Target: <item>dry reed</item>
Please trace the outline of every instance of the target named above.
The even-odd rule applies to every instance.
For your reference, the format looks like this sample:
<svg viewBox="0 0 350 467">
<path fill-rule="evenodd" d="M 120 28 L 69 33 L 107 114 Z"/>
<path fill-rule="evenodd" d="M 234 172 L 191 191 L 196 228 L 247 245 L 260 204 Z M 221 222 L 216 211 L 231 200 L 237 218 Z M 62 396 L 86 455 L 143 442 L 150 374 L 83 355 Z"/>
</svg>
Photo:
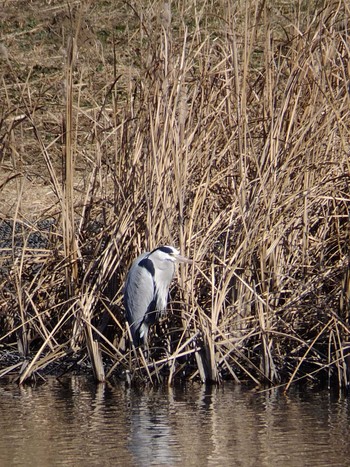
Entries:
<svg viewBox="0 0 350 467">
<path fill-rule="evenodd" d="M 0 201 L 1 205 L 0 376 L 15 374 L 21 383 L 37 375 L 74 369 L 92 371 L 98 381 L 114 377 L 132 382 L 172 384 L 180 379 L 219 382 L 226 378 L 258 384 L 284 384 L 288 389 L 295 380 L 348 386 L 349 296 L 349 77 L 349 9 L 346 2 L 220 2 L 89 2 L 66 4 L 36 0 L 24 12 L 8 6 L 2 30 L 0 136 L 1 158 Z M 194 267 L 182 266 L 172 290 L 168 316 L 151 332 L 151 359 L 129 350 L 121 300 L 124 277 L 135 255 L 161 244 L 174 244 L 196 261 Z M 10 26 L 14 16 L 21 31 Z"/>
</svg>

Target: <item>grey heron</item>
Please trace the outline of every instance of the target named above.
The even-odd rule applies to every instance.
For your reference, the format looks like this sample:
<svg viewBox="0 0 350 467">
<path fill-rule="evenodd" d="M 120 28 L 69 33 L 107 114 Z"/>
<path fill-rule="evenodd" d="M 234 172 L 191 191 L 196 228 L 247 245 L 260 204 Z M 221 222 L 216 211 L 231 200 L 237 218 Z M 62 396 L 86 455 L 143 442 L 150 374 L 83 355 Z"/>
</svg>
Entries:
<svg viewBox="0 0 350 467">
<path fill-rule="evenodd" d="M 174 276 L 175 270 L 175 263 L 185 262 L 192 263 L 190 259 L 183 257 L 177 249 L 171 246 L 160 246 L 152 251 L 141 254 L 133 263 L 127 275 L 124 293 L 124 303 L 127 320 L 129 324 L 132 338 L 135 347 L 142 345 L 147 346 L 147 339 L 149 327 L 155 323 L 161 314 L 165 312 L 168 300 L 168 295 L 170 284 Z"/>
</svg>

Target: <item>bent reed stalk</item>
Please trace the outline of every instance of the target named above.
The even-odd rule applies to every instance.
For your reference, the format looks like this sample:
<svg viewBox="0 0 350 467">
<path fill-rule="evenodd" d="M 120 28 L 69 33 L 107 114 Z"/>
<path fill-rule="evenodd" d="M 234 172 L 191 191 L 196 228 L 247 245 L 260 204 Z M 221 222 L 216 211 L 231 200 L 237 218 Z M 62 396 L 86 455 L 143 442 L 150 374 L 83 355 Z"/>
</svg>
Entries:
<svg viewBox="0 0 350 467">
<path fill-rule="evenodd" d="M 2 109 L 0 114 L 1 174 L 0 377 L 13 375 L 22 383 L 29 379 L 74 370 L 92 372 L 97 380 L 118 378 L 132 384 L 172 384 L 180 380 L 221 382 L 226 379 L 258 385 L 283 385 L 288 389 L 296 380 L 347 387 L 349 380 L 349 164 L 349 10 L 345 1 L 320 6 L 319 2 L 214 2 L 139 2 L 78 2 L 71 7 L 55 2 L 54 21 L 46 8 L 40 11 L 40 27 L 31 28 L 31 8 L 39 8 L 42 0 L 35 0 L 29 10 L 21 12 L 24 31 L 15 45 L 9 23 L 3 37 Z M 162 244 L 174 244 L 195 261 L 193 266 L 181 265 L 166 316 L 150 332 L 150 356 L 130 350 L 122 303 L 122 291 L 127 269 L 138 254 Z M 60 115 L 65 115 L 65 168 L 63 172 Z M 66 51 L 69 36 L 77 51 Z M 38 57 L 32 51 L 35 40 Z M 45 68 L 39 58 L 46 57 Z"/>
</svg>

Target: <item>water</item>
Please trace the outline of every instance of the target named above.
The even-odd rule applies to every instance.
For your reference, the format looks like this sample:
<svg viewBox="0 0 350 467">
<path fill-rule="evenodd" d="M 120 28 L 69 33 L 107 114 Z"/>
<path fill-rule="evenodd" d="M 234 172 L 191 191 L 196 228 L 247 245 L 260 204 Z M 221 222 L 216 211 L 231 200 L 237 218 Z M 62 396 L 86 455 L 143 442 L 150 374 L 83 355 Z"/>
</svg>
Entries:
<svg viewBox="0 0 350 467">
<path fill-rule="evenodd" d="M 349 401 L 346 396 L 333 396 L 328 392 L 303 392 L 297 389 L 286 395 L 278 391 L 258 393 L 227 383 L 220 387 L 188 386 L 184 388 L 143 390 L 127 389 L 123 386 L 96 385 L 83 377 L 72 377 L 60 382 L 54 379 L 36 388 L 0 385 L 0 466 L 123 466 L 255 466 L 328 466 L 350 466 L 350 420 Z"/>
</svg>

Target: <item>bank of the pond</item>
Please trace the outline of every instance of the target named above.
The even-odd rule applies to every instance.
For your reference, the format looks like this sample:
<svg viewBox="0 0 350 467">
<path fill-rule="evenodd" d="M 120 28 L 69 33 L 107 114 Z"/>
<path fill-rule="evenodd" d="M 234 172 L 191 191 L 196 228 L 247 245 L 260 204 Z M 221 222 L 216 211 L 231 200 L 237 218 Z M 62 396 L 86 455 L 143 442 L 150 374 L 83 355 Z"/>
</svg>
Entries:
<svg viewBox="0 0 350 467">
<path fill-rule="evenodd" d="M 228 379 L 257 386 L 291 385 L 299 379 L 346 388 L 349 380 L 348 357 L 350 326 L 349 210 L 350 95 L 348 87 L 350 12 L 346 2 L 255 1 L 238 2 L 195 0 L 171 2 L 113 0 L 66 3 L 59 0 L 17 0 L 4 3 L 0 28 L 0 343 L 2 373 L 16 374 L 21 384 L 58 366 L 87 369 L 98 382 L 116 375 L 132 382 L 171 384 L 180 380 L 220 383 Z M 168 312 L 150 332 L 150 356 L 130 349 L 122 299 L 126 274 L 137 255 L 161 245 L 173 245 L 195 262 L 181 266 L 171 288 Z"/>
</svg>

